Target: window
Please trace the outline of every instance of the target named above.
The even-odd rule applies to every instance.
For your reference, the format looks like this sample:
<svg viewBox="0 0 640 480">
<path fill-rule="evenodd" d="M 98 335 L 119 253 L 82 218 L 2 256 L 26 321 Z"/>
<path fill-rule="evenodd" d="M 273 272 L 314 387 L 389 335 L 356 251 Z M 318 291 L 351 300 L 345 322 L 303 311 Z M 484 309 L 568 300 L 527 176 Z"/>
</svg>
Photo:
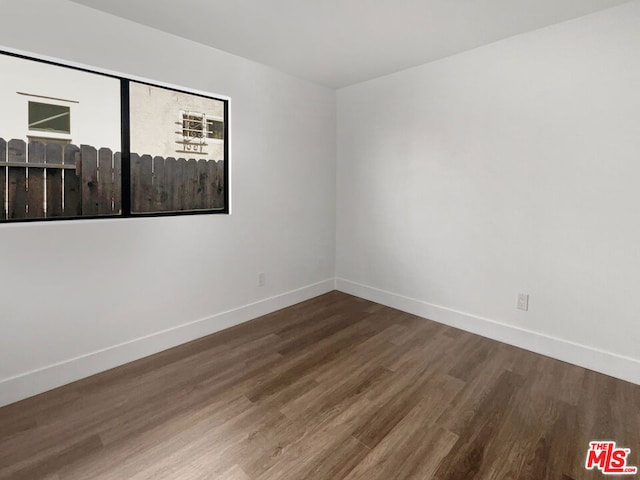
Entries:
<svg viewBox="0 0 640 480">
<path fill-rule="evenodd" d="M 0 114 L 0 222 L 88 218 L 150 216 L 204 213 L 228 213 L 228 99 L 129 79 L 118 76 L 0 51 L 0 70 L 13 73 L 0 83 L 0 104 L 5 105 Z"/>
<path fill-rule="evenodd" d="M 35 102 L 30 101 L 28 104 L 28 121 L 29 130 L 70 134 L 70 108 L 65 106 Z"/>
<path fill-rule="evenodd" d="M 204 114 L 196 114 L 187 112 L 182 114 L 182 130 L 181 135 L 176 142 L 179 146 L 176 150 L 177 153 L 195 154 L 202 155 L 208 155 L 204 148 L 208 145 L 205 140 L 206 136 L 206 132 L 204 118 Z"/>
<path fill-rule="evenodd" d="M 182 113 L 182 137 L 199 138 L 207 138 L 220 140 L 224 140 L 224 123 L 223 119 L 211 118 L 212 116 L 205 114 L 197 114 L 189 112 Z"/>
<path fill-rule="evenodd" d="M 209 114 L 204 113 L 182 112 L 182 119 L 179 123 L 182 127 L 181 132 L 176 132 L 180 137 L 175 141 L 180 147 L 175 151 L 178 153 L 194 153 L 200 155 L 207 155 L 208 151 L 204 148 L 208 146 L 207 140 L 211 140 L 218 142 L 224 140 L 224 120 Z"/>
</svg>

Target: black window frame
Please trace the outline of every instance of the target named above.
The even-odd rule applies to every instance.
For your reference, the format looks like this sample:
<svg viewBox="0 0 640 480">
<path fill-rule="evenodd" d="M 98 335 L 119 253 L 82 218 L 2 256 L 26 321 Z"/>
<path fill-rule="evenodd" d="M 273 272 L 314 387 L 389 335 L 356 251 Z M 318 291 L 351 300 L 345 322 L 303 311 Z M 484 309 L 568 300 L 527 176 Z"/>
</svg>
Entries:
<svg viewBox="0 0 640 480">
<path fill-rule="evenodd" d="M 195 215 L 230 214 L 229 155 L 229 98 L 219 97 L 212 94 L 206 94 L 168 86 L 160 82 L 156 83 L 152 81 L 93 70 L 89 68 L 66 64 L 59 61 L 48 60 L 25 54 L 0 49 L 0 55 L 4 55 L 107 77 L 120 81 L 121 133 L 121 162 L 122 166 L 121 181 L 121 213 L 108 215 L 65 216 L 42 218 L 0 219 L 0 224 L 30 223 L 35 222 L 69 221 L 105 219 L 122 219 Z M 224 207 L 217 209 L 206 209 L 136 213 L 131 211 L 131 153 L 130 110 L 130 82 L 223 102 L 224 106 L 223 130 L 224 164 Z"/>
</svg>

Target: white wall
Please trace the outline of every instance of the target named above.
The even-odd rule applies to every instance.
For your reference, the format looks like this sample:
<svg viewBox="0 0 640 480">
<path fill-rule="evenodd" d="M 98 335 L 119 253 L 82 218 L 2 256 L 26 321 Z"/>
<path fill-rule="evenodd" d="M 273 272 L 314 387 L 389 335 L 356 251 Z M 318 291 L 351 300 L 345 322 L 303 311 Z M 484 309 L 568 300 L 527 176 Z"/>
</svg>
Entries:
<svg viewBox="0 0 640 480">
<path fill-rule="evenodd" d="M 61 0 L 14 0 L 3 2 L 3 25 L 0 31 L 0 45 L 231 97 L 231 134 L 232 216 L 218 215 L 0 225 L 0 405 L 211 332 L 332 289 L 334 272 L 335 226 L 335 92 L 283 74 L 262 65 Z M 266 286 L 257 288 L 257 272 L 266 272 Z"/>
<path fill-rule="evenodd" d="M 640 383 L 640 199 L 638 192 L 640 172 L 640 1 L 513 38 L 446 59 L 337 91 L 338 118 L 337 275 L 339 288 L 499 339 Z M 528 313 L 515 309 L 518 291 L 531 294 Z"/>
</svg>

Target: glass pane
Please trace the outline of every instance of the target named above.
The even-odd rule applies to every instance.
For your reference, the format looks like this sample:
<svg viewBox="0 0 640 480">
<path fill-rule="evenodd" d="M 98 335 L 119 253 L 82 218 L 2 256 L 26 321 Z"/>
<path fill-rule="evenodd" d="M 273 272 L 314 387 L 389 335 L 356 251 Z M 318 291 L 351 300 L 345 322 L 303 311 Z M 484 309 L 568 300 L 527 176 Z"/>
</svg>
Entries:
<svg viewBox="0 0 640 480">
<path fill-rule="evenodd" d="M 47 131 L 63 133 L 70 133 L 70 108 L 67 106 L 48 104 L 33 102 L 29 102 L 29 130 Z"/>
<path fill-rule="evenodd" d="M 130 82 L 131 184 L 131 197 L 132 213 L 151 213 L 225 209 L 225 173 L 226 165 L 224 135 L 225 101 L 143 84 Z"/>
<path fill-rule="evenodd" d="M 74 218 L 90 216 L 115 216 L 121 214 L 121 111 L 120 80 L 101 75 L 0 53 L 0 103 L 3 107 L 0 111 L 0 220 L 42 219 L 49 218 Z"/>
<path fill-rule="evenodd" d="M 207 134 L 208 138 L 219 139 L 224 139 L 224 124 L 222 121 L 212 120 L 207 120 Z"/>
</svg>

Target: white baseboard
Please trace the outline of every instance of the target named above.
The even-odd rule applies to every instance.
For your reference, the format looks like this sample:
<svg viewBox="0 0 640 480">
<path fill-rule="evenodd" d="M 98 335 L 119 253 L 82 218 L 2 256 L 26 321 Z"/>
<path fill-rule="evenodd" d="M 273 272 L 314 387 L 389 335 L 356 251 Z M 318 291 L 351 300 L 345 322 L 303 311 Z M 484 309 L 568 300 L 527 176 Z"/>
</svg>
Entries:
<svg viewBox="0 0 640 480">
<path fill-rule="evenodd" d="M 335 284 L 334 278 L 323 281 L 204 318 L 103 349 L 5 379 L 0 380 L 0 406 L 4 406 L 92 375 L 162 351 L 188 342 L 320 295 L 334 290 Z"/>
<path fill-rule="evenodd" d="M 489 338 L 579 366 L 640 385 L 640 360 L 627 357 L 540 333 L 516 327 L 478 316 L 429 303 L 340 278 L 336 278 L 337 290 L 425 318 Z"/>
</svg>

